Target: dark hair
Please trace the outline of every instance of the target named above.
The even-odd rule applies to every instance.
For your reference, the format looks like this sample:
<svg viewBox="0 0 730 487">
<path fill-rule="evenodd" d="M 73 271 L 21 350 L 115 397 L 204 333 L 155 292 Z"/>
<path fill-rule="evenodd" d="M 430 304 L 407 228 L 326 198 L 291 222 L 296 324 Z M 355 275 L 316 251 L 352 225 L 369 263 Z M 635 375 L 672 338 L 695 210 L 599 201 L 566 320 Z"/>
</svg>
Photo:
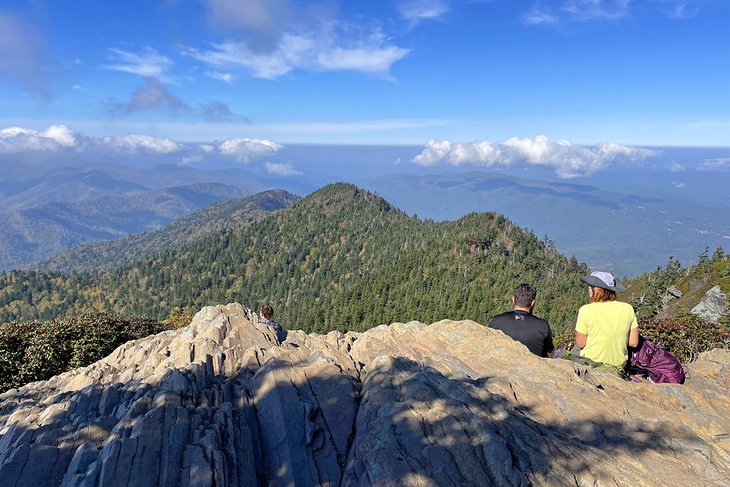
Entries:
<svg viewBox="0 0 730 487">
<path fill-rule="evenodd" d="M 515 305 L 526 308 L 530 307 L 532 303 L 536 297 L 536 291 L 534 287 L 529 284 L 521 284 L 515 289 L 514 293 Z"/>
<path fill-rule="evenodd" d="M 263 305 L 261 309 L 261 314 L 264 318 L 268 320 L 272 318 L 274 313 L 273 307 L 269 305 Z"/>
</svg>

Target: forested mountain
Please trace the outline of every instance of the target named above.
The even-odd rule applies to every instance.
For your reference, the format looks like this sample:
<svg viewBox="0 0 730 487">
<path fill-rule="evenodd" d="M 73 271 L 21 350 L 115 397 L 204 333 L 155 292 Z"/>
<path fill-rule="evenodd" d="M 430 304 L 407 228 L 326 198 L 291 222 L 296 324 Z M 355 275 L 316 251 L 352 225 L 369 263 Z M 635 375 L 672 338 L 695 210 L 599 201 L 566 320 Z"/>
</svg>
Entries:
<svg viewBox="0 0 730 487">
<path fill-rule="evenodd" d="M 321 189 L 283 210 L 239 228 L 224 230 L 178 250 L 165 252 L 130 266 L 106 272 L 80 273 L 6 272 L 0 276 L 0 321 L 55 317 L 93 309 L 162 319 L 178 306 L 194 311 L 205 305 L 238 301 L 254 307 L 270 302 L 277 311 L 276 317 L 288 328 L 318 331 L 337 329 L 363 330 L 380 324 L 412 320 L 429 322 L 444 318 L 469 319 L 484 323 L 491 315 L 509 309 L 512 290 L 520 282 L 532 282 L 539 290 L 537 314 L 549 319 L 557 331 L 572 326 L 578 307 L 587 299 L 578 278 L 588 270 L 581 264 L 558 253 L 554 246 L 493 213 L 470 214 L 454 222 L 436 222 L 410 217 L 378 196 L 347 184 L 334 184 Z"/>
<path fill-rule="evenodd" d="M 0 213 L 0 269 L 15 268 L 28 263 L 42 259 L 59 252 L 88 242 L 114 239 L 130 234 L 158 228 L 193 211 L 218 201 L 239 197 L 250 193 L 237 187 L 216 183 L 197 183 L 189 185 L 173 187 L 162 190 L 139 192 L 123 196 L 106 196 L 88 201 L 56 202 L 9 213 Z"/>
<path fill-rule="evenodd" d="M 176 250 L 216 232 L 241 226 L 248 222 L 285 207 L 296 201 L 299 197 L 283 190 L 270 190 L 242 198 L 219 202 L 205 207 L 156 230 L 127 236 L 116 240 L 94 243 L 76 247 L 31 267 L 38 269 L 60 272 L 106 270 L 124 266 L 152 256 L 160 252 Z"/>
<path fill-rule="evenodd" d="M 470 211 L 493 211 L 506 215 L 518 225 L 531 229 L 538 235 L 548 235 L 559 243 L 560 250 L 567 255 L 573 255 L 593 268 L 607 269 L 624 276 L 637 276 L 664 264 L 667 255 L 673 255 L 684 262 L 693 259 L 706 246 L 713 248 L 727 242 L 727 230 L 730 226 L 730 213 L 676 199 L 649 197 L 643 191 L 632 194 L 603 190 L 591 185 L 513 177 L 504 174 L 473 171 L 467 173 L 425 176 L 389 176 L 370 182 L 366 187 L 379 193 L 403 210 L 426 218 L 455 219 Z"/>
</svg>

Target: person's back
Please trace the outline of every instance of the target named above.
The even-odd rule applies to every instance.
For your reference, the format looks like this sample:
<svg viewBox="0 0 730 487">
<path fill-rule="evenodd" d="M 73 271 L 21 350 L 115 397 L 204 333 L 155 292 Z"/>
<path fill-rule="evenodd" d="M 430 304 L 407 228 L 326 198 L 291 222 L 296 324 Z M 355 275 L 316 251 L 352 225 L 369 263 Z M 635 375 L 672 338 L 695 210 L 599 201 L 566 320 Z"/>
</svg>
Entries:
<svg viewBox="0 0 730 487">
<path fill-rule="evenodd" d="M 616 294 L 625 291 L 624 285 L 609 272 L 595 271 L 590 275 L 581 277 L 581 281 L 587 284 L 590 303 L 582 306 L 579 310 L 576 322 L 576 346 L 580 348 L 580 355 L 594 362 L 621 369 L 625 364 L 628 358 L 628 346 L 636 346 L 638 342 L 638 325 L 636 316 L 633 308 L 630 304 L 616 301 Z"/>
<path fill-rule="evenodd" d="M 549 353 L 553 351 L 553 344 L 551 331 L 547 321 L 539 318 L 526 311 L 518 310 L 512 310 L 496 316 L 490 321 L 490 327 L 501 331 L 513 339 L 522 343 L 533 353 L 542 357 L 548 357 Z"/>
<path fill-rule="evenodd" d="M 549 357 L 554 349 L 551 330 L 547 321 L 537 317 L 532 314 L 536 298 L 536 291 L 530 284 L 521 284 L 516 288 L 512 298 L 514 309 L 496 316 L 490 321 L 490 327 L 501 331 L 513 339 L 522 343 L 533 353 L 542 357 Z"/>
<path fill-rule="evenodd" d="M 606 301 L 604 302 L 593 302 L 582 306 L 579 310 L 576 329 L 590 337 L 581 351 L 581 355 L 593 361 L 622 367 L 628 358 L 627 337 L 632 327 L 636 322 L 634 310 L 630 304 L 618 301 Z"/>
</svg>

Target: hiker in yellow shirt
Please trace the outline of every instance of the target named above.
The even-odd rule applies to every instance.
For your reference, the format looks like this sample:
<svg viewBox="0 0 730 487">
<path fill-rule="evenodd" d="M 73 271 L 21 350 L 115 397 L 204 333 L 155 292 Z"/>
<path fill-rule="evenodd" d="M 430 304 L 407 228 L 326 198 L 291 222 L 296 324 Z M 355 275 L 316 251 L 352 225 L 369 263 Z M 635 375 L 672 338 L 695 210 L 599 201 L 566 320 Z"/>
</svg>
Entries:
<svg viewBox="0 0 730 487">
<path fill-rule="evenodd" d="M 634 347 L 639 343 L 638 325 L 636 316 L 633 308 L 630 304 L 616 301 L 616 294 L 625 291 L 624 285 L 609 272 L 595 271 L 591 275 L 581 277 L 581 281 L 588 285 L 590 303 L 581 307 L 578 314 L 576 325 L 576 345 L 581 348 L 580 356 L 599 363 L 615 367 L 620 369 L 624 366 L 628 358 L 627 345 Z"/>
</svg>

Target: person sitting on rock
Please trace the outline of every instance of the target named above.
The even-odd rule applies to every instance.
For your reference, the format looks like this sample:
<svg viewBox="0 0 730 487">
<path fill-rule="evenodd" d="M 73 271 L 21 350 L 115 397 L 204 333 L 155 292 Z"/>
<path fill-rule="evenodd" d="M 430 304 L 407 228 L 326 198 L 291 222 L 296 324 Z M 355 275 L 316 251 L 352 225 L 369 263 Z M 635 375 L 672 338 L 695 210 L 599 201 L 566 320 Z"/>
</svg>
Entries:
<svg viewBox="0 0 730 487">
<path fill-rule="evenodd" d="M 628 358 L 628 346 L 634 347 L 638 345 L 639 339 L 637 318 L 633 308 L 630 304 L 616 301 L 616 294 L 625 291 L 624 285 L 609 272 L 597 271 L 590 275 L 581 277 L 581 281 L 588 285 L 590 303 L 582 306 L 579 310 L 575 329 L 576 345 L 580 350 L 576 350 L 580 356 L 597 363 L 609 372 L 619 372 L 623 368 Z"/>
<path fill-rule="evenodd" d="M 260 311 L 259 323 L 269 327 L 273 329 L 277 335 L 277 339 L 281 342 L 285 340 L 287 333 L 283 326 L 276 321 L 273 320 L 274 311 L 272 306 L 268 305 L 263 305 Z"/>
<path fill-rule="evenodd" d="M 512 299 L 514 309 L 496 316 L 490 321 L 490 327 L 501 331 L 515 340 L 521 342 L 533 353 L 542 357 L 551 357 L 554 348 L 551 329 L 547 321 L 532 315 L 536 300 L 536 289 L 529 284 L 521 284 L 515 289 Z"/>
</svg>

